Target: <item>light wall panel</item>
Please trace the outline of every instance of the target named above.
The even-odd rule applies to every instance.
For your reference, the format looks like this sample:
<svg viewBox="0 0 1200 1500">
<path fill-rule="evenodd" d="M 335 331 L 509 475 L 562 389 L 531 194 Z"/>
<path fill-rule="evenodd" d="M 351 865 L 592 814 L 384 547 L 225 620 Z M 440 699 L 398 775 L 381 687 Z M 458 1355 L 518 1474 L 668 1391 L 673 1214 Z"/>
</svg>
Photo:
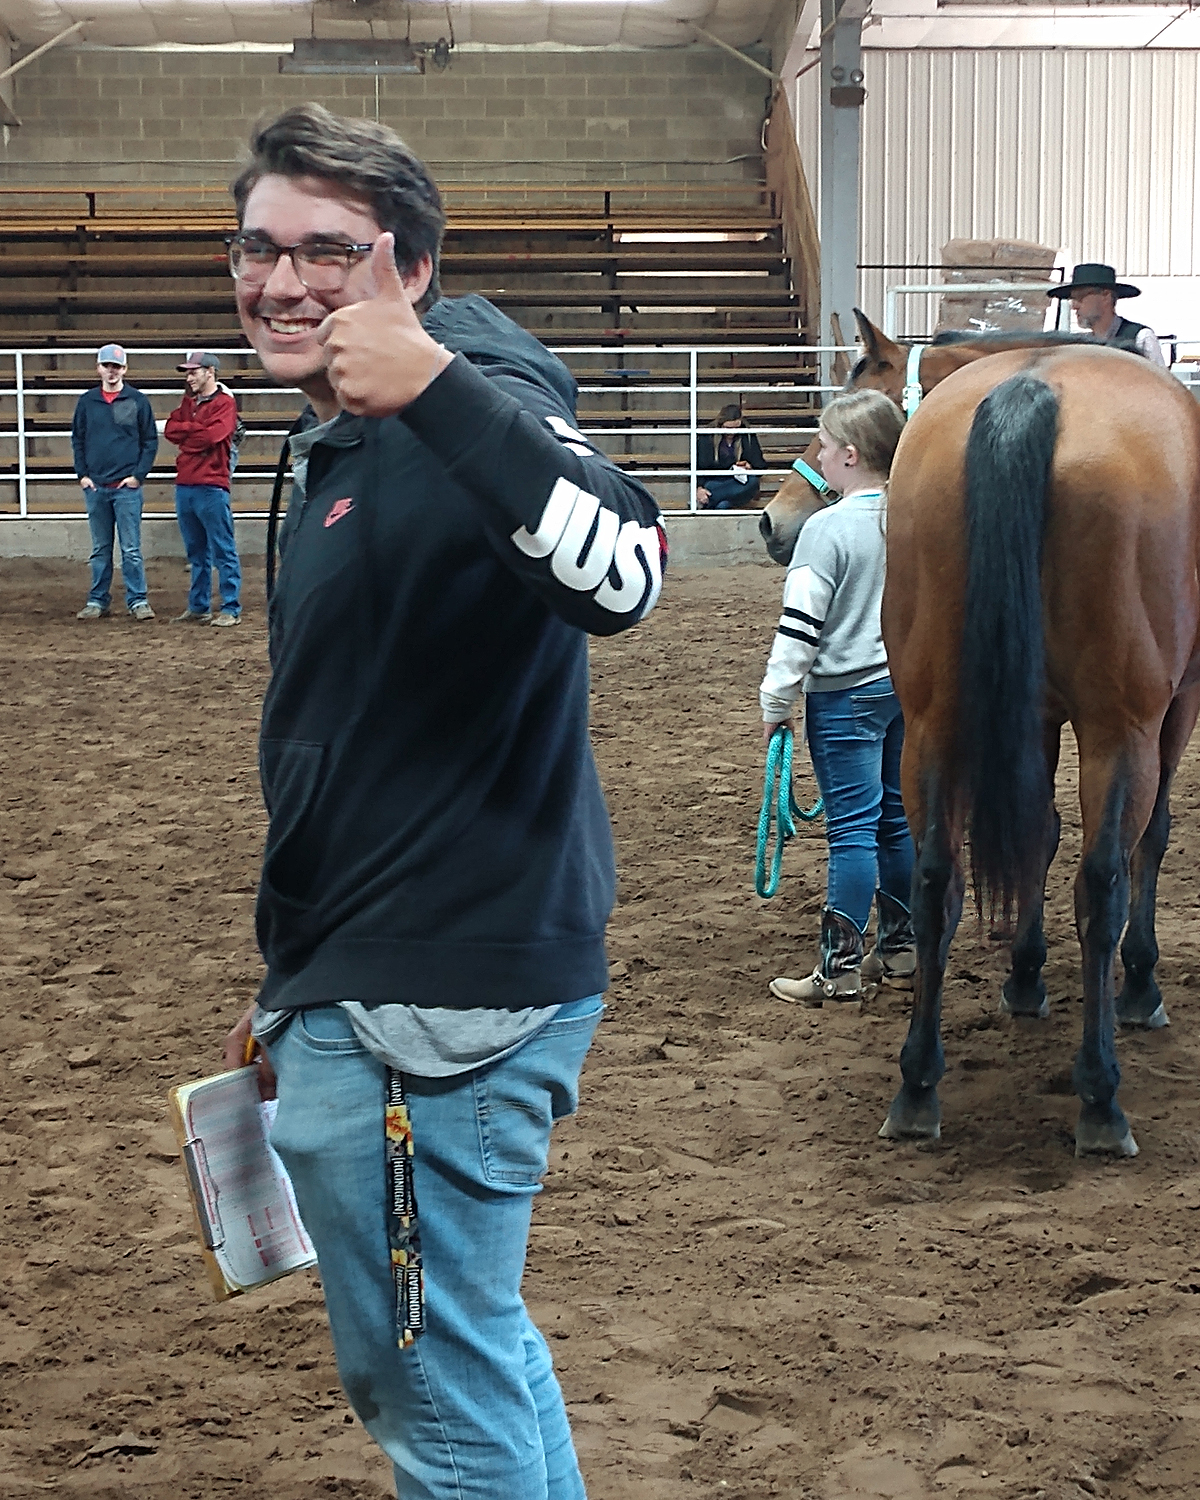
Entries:
<svg viewBox="0 0 1200 1500">
<path fill-rule="evenodd" d="M 1110 262 L 1146 293 L 1125 309 L 1164 330 L 1200 337 L 1200 206 L 1196 198 L 1199 56 L 1193 51 L 981 50 L 893 51 L 870 49 L 870 27 L 863 36 L 867 99 L 863 108 L 860 263 L 937 264 L 943 243 L 952 238 L 1015 238 L 1071 250 L 1074 259 Z M 818 69 L 795 82 L 793 104 L 800 146 L 813 191 L 820 197 Z M 862 271 L 860 301 L 869 314 L 882 316 L 886 285 L 934 278 L 916 271 Z M 918 334 L 930 327 L 933 307 L 910 298 L 901 327 Z"/>
</svg>

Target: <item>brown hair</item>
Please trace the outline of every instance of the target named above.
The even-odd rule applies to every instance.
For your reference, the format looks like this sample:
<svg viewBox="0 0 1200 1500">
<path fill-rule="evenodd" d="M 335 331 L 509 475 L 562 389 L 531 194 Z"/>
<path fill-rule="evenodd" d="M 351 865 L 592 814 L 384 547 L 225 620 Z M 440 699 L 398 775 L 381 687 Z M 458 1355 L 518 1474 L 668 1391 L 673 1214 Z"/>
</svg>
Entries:
<svg viewBox="0 0 1200 1500">
<path fill-rule="evenodd" d="M 393 130 L 375 121 L 336 116 L 317 103 L 307 103 L 291 108 L 274 119 L 256 126 L 249 141 L 250 159 L 231 186 L 240 226 L 250 193 L 263 176 L 318 177 L 367 202 L 382 230 L 394 234 L 396 263 L 402 271 L 409 271 L 428 253 L 434 266 L 428 290 L 416 308 L 422 313 L 440 296 L 439 257 L 446 216 L 438 189 L 426 167 Z"/>
<path fill-rule="evenodd" d="M 742 422 L 742 412 L 740 406 L 734 402 L 722 407 L 716 420 L 720 424 L 733 421 Z"/>
<path fill-rule="evenodd" d="M 820 425 L 839 447 L 854 446 L 864 470 L 886 477 L 889 473 L 892 460 L 904 426 L 904 416 L 892 400 L 879 391 L 862 389 L 836 397 L 821 412 Z"/>
</svg>

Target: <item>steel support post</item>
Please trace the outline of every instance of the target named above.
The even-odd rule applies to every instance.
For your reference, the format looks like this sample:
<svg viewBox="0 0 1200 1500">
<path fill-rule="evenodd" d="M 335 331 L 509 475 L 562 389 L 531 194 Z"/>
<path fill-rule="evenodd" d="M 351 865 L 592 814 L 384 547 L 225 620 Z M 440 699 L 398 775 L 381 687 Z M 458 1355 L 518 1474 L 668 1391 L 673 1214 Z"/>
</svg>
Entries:
<svg viewBox="0 0 1200 1500">
<path fill-rule="evenodd" d="M 17 440 L 19 516 L 26 517 L 28 513 L 28 488 L 24 374 L 23 353 L 19 350 L 15 354 L 15 391 L 17 414 Z"/>
<path fill-rule="evenodd" d="M 820 190 L 821 308 L 820 344 L 841 345 L 854 340 L 853 308 L 857 298 L 857 261 L 859 244 L 860 112 L 862 99 L 861 30 L 865 0 L 822 0 L 821 89 L 820 118 L 821 173 Z M 832 384 L 834 355 L 821 355 L 821 384 Z"/>
<path fill-rule="evenodd" d="M 698 486 L 697 461 L 698 389 L 698 351 L 694 348 L 689 351 L 689 410 L 690 444 L 689 448 L 690 484 L 689 509 L 695 513 L 698 506 L 696 491 Z"/>
</svg>

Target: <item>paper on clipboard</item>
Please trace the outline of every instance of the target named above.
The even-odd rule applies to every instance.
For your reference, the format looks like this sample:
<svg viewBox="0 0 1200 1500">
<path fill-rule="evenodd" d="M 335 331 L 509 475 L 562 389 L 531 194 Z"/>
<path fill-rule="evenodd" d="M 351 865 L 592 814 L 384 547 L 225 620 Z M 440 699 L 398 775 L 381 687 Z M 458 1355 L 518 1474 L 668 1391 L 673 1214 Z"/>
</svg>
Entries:
<svg viewBox="0 0 1200 1500">
<path fill-rule="evenodd" d="M 259 1100 L 256 1067 L 250 1066 L 209 1078 L 171 1091 L 183 1158 L 203 1243 L 225 1287 L 213 1287 L 221 1297 L 245 1290 L 317 1263 L 314 1249 L 301 1221 L 288 1174 L 267 1136 L 277 1103 Z"/>
</svg>

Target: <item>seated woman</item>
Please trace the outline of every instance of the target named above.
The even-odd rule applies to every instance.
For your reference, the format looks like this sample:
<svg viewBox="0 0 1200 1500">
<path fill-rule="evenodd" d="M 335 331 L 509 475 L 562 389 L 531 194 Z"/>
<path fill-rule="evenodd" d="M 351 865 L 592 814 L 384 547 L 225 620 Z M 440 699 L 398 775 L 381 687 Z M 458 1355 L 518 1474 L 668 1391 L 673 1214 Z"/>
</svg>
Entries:
<svg viewBox="0 0 1200 1500">
<path fill-rule="evenodd" d="M 705 477 L 696 492 L 699 508 L 724 510 L 753 508 L 757 505 L 760 487 L 759 477 L 750 471 L 766 467 L 757 435 L 744 429 L 741 410 L 735 403 L 721 408 L 717 421 L 725 431 L 715 448 L 713 434 L 697 434 L 697 466 L 698 470 L 725 469 L 731 471 L 728 478 L 719 476 Z"/>
<path fill-rule="evenodd" d="M 784 587 L 784 609 L 759 694 L 766 741 L 780 724 L 790 728 L 805 705 L 810 755 L 824 802 L 829 857 L 826 900 L 815 970 L 802 978 L 778 977 L 769 986 L 782 1000 L 810 1004 L 860 998 L 863 977 L 911 985 L 916 962 L 909 908 L 914 852 L 900 794 L 900 761 L 905 731 L 900 706 L 891 684 L 879 615 L 884 583 L 887 479 L 904 420 L 898 408 L 878 391 L 860 390 L 834 399 L 821 414 L 819 467 L 842 499 L 810 518 L 801 529 Z M 875 950 L 864 958 L 863 940 L 874 896 L 878 914 Z"/>
</svg>

